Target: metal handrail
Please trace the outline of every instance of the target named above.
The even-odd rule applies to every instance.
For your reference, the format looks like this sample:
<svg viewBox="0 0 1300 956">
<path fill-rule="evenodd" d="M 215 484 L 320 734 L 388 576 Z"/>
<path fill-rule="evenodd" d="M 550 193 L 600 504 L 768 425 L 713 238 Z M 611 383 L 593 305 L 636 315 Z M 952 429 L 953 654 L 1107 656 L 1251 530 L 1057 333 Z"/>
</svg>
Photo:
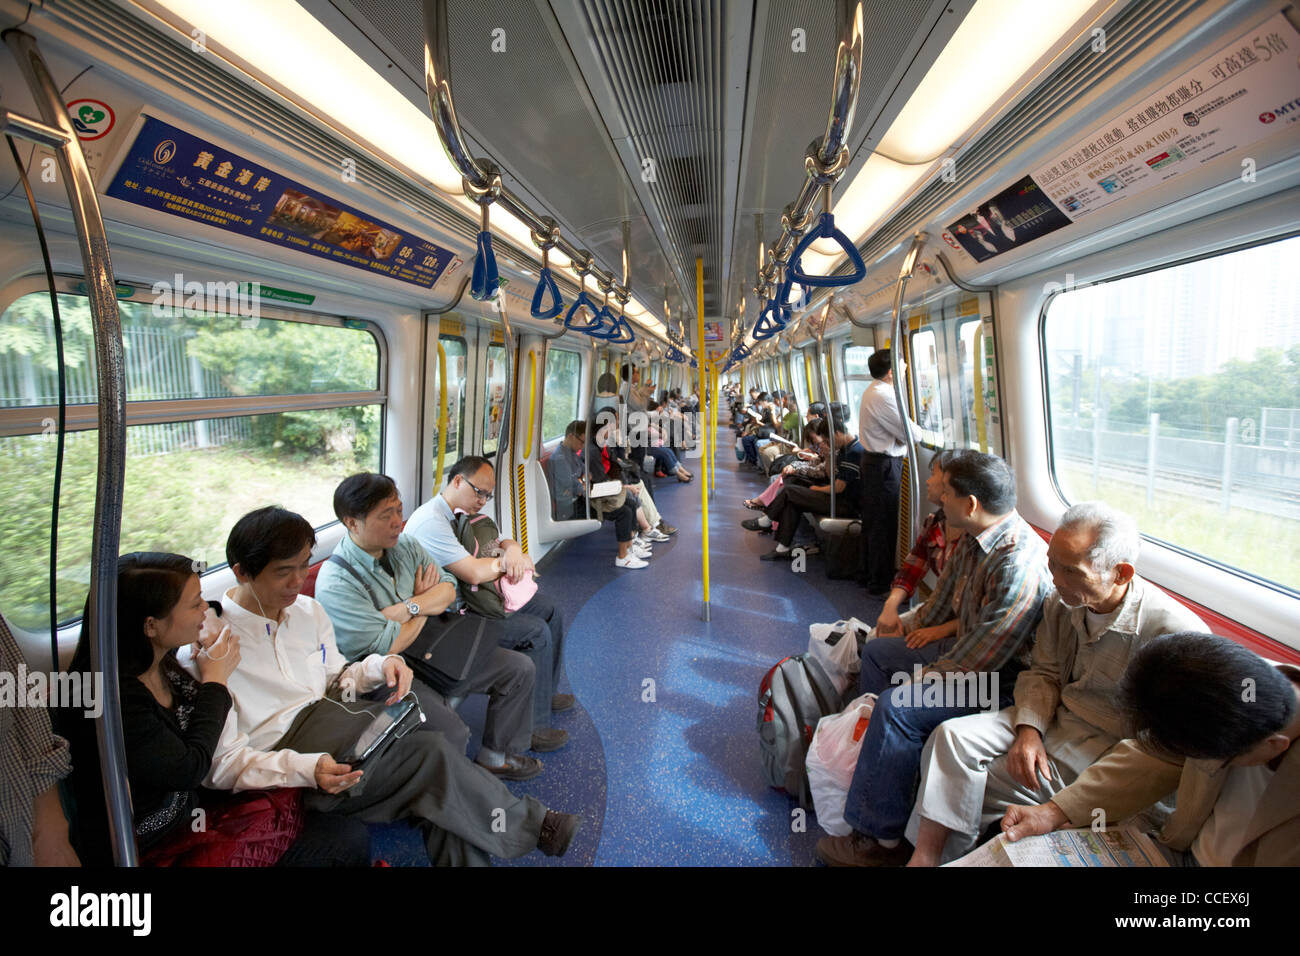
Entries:
<svg viewBox="0 0 1300 956">
<path fill-rule="evenodd" d="M 122 330 L 109 247 L 91 173 L 57 87 L 31 34 L 9 29 L 3 35 L 29 88 L 41 117 L 41 122 L 16 120 L 11 112 L 4 117 L 11 133 L 53 146 L 67 194 L 84 268 L 92 320 L 98 380 L 98 472 L 92 543 L 88 612 L 83 622 L 89 644 L 91 668 L 103 678 L 103 712 L 95 727 L 115 863 L 135 867 L 137 859 L 122 726 L 116 625 L 117 611 L 117 567 L 120 538 L 125 471 L 126 429 L 126 381 Z M 50 142 L 54 130 L 61 142 Z"/>
<path fill-rule="evenodd" d="M 823 342 L 825 330 L 829 316 L 829 303 L 828 303 L 817 326 L 816 332 L 818 376 L 826 412 L 825 417 L 828 427 L 827 441 L 828 445 L 827 470 L 830 499 L 830 518 L 835 519 L 836 492 L 835 487 L 836 478 L 835 461 L 837 451 L 835 443 L 837 433 L 834 427 L 835 421 L 830 392 L 830 384 L 826 379 L 826 366 Z"/>
<path fill-rule="evenodd" d="M 914 236 L 913 241 L 900 269 L 894 301 L 894 329 L 891 352 L 891 366 L 895 396 L 904 430 L 911 466 L 908 470 L 912 527 L 916 528 L 921 501 L 918 451 L 913 428 L 917 426 L 911 416 L 902 389 L 903 377 L 901 373 L 903 349 L 909 348 L 908 336 L 902 307 L 906 286 L 911 277 L 922 250 L 928 238 L 927 233 L 919 232 Z"/>
<path fill-rule="evenodd" d="M 499 167 L 489 159 L 472 157 L 455 112 L 451 85 L 448 16 L 448 0 L 424 0 L 425 54 L 425 78 L 431 113 L 442 146 L 449 160 L 464 179 L 467 193 L 476 199 L 488 195 L 523 222 L 533 235 L 534 243 L 541 247 L 537 237 L 546 235 L 553 247 L 558 248 L 574 262 L 592 258 L 588 251 L 581 249 L 561 235 L 553 219 L 535 212 L 515 193 L 502 183 Z M 590 273 L 600 282 L 616 284 L 614 272 L 593 266 Z M 625 277 L 620 291 L 630 294 Z M 624 268 L 626 277 L 626 251 L 624 252 Z M 654 335 L 643 328 L 643 334 Z"/>
<path fill-rule="evenodd" d="M 782 233 L 768 251 L 765 264 L 760 264 L 755 292 L 777 283 L 781 264 L 787 261 L 793 248 L 812 222 L 812 207 L 827 183 L 837 181 L 848 165 L 847 142 L 858 97 L 863 49 L 863 12 L 861 0 L 852 4 L 852 13 L 847 15 L 850 4 L 840 0 L 841 22 L 841 37 L 837 47 L 835 77 L 832 89 L 832 100 L 825 134 L 809 144 L 805 156 L 805 166 L 808 174 L 795 201 L 786 207 L 782 217 Z"/>
</svg>

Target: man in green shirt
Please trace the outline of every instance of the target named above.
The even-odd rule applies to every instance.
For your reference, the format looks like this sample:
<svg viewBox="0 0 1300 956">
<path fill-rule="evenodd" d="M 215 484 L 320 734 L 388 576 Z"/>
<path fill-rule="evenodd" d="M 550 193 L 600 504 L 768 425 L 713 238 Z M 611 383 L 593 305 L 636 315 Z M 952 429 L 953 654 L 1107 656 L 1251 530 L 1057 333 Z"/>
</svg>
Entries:
<svg viewBox="0 0 1300 956">
<path fill-rule="evenodd" d="M 372 654 L 403 653 L 428 628 L 438 629 L 449 626 L 455 616 L 456 578 L 436 565 L 419 542 L 402 532 L 402 504 L 395 483 L 385 475 L 359 474 L 345 479 L 335 491 L 334 510 L 348 531 L 318 575 L 315 596 L 331 618 L 339 649 L 350 661 Z M 504 779 L 521 780 L 535 776 L 543 770 L 541 760 L 523 754 L 532 740 L 532 701 L 535 677 L 534 664 L 523 654 L 497 646 L 484 665 L 472 674 L 467 693 L 488 693 L 489 703 L 478 763 Z M 463 751 L 469 736 L 469 730 L 437 691 L 417 679 L 413 687 L 432 729 L 440 730 Z M 500 623 L 489 620 L 486 626 L 496 628 Z"/>
</svg>

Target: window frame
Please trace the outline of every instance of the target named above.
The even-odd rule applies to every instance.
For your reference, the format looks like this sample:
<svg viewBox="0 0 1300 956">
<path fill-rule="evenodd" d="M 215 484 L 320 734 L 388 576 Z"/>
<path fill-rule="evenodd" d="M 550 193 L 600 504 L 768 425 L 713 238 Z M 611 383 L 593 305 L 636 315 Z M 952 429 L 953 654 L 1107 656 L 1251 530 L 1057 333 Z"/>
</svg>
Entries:
<svg viewBox="0 0 1300 956">
<path fill-rule="evenodd" d="M 942 325 L 937 326 L 930 321 L 908 331 L 907 352 L 910 361 L 908 369 L 911 387 L 912 411 L 913 418 L 925 437 L 917 438 L 917 444 L 932 451 L 937 451 L 942 447 L 944 435 L 943 395 L 945 378 L 940 358 L 943 351 L 944 340 L 942 334 Z M 919 420 L 921 408 L 920 375 L 917 365 L 915 339 L 923 333 L 929 333 L 934 341 L 936 386 L 935 395 L 939 405 L 939 414 L 940 428 L 936 431 L 921 425 Z M 934 443 L 928 439 L 934 434 L 938 434 L 939 444 Z"/>
<path fill-rule="evenodd" d="M 260 304 L 259 311 L 265 318 L 369 332 L 376 344 L 376 389 L 346 392 L 301 393 L 288 395 L 232 396 L 173 400 L 126 401 L 125 426 L 167 423 L 379 404 L 380 408 L 380 467 L 384 465 L 386 454 L 385 430 L 388 400 L 388 345 L 380 326 L 370 320 L 298 311 Z M 58 404 L 0 407 L 0 437 L 19 437 L 43 432 L 47 420 L 58 415 Z M 66 431 L 71 432 L 98 429 L 98 403 L 66 406 Z M 32 275 L 9 285 L 0 315 L 22 297 L 47 289 L 44 277 Z M 56 292 L 61 295 L 86 296 L 84 280 L 64 275 L 56 275 Z M 118 300 L 152 303 L 152 291 L 138 283 L 118 282 L 118 286 L 132 286 L 134 293 Z M 223 315 L 239 315 L 209 307 L 206 302 L 203 311 Z M 28 289 L 29 279 L 35 287 Z"/>
<path fill-rule="evenodd" d="M 1067 509 L 1077 503 L 1066 497 L 1057 475 L 1051 406 L 1051 389 L 1046 340 L 1046 321 L 1051 304 L 1060 296 L 1075 289 L 1055 288 L 1045 296 L 1039 308 L 1037 327 L 1039 373 L 1041 377 L 1042 408 L 1048 478 L 1053 492 L 1062 506 Z M 1146 268 L 1100 276 L 1087 282 L 1090 287 L 1129 279 L 1292 239 L 1300 236 L 1300 229 L 1292 229 L 1263 238 L 1234 244 L 1205 253 L 1181 257 Z M 1291 589 L 1278 582 L 1263 578 L 1249 571 L 1138 529 L 1142 539 L 1198 563 L 1232 575 L 1292 600 L 1300 598 L 1300 590 Z"/>
</svg>

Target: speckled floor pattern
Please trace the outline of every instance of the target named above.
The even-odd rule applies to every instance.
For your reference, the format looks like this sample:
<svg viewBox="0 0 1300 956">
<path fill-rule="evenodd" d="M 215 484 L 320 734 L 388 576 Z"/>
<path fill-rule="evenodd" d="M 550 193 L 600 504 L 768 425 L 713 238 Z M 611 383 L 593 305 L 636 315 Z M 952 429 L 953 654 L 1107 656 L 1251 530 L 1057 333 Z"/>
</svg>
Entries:
<svg viewBox="0 0 1300 956">
<path fill-rule="evenodd" d="M 853 582 L 827 580 L 819 557 L 809 557 L 807 571 L 794 574 L 789 564 L 761 562 L 757 556 L 772 548 L 772 537 L 741 530 L 740 521 L 755 514 L 741 504 L 766 485 L 761 474 L 738 466 L 732 450 L 735 434 L 725 425 L 719 431 L 718 473 L 710 505 L 711 623 L 702 621 L 700 478 L 690 484 L 658 479 L 654 495 L 666 520 L 680 529 L 671 542 L 657 545 L 649 568 L 634 571 L 614 568 L 615 543 L 611 527 L 569 542 L 542 562 L 539 583 L 569 611 L 565 670 L 579 706 L 555 719 L 572 737 L 565 750 L 541 755 L 547 769 L 534 780 L 510 786 L 518 794 L 533 794 L 550 807 L 584 814 L 584 825 L 567 855 L 558 861 L 533 852 L 510 865 L 807 865 L 820 832 L 811 813 L 800 832 L 790 797 L 769 788 L 762 778 L 755 725 L 757 688 L 766 670 L 782 657 L 806 650 L 809 623 L 855 615 L 871 623 L 881 607 Z M 424 846 L 410 826 L 373 827 L 373 855 L 395 865 L 425 865 Z M 476 734 L 470 754 L 476 750 L 486 702 L 482 697 L 467 700 L 460 713 Z M 686 466 L 701 476 L 698 459 Z"/>
</svg>

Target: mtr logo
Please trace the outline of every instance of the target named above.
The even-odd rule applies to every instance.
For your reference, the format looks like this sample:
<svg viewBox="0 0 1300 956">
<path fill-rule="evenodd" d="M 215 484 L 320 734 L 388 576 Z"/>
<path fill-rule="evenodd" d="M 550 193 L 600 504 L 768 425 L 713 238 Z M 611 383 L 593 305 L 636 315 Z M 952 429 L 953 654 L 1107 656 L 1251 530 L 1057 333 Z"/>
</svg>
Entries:
<svg viewBox="0 0 1300 956">
<path fill-rule="evenodd" d="M 1265 111 L 1259 115 L 1259 121 L 1265 124 L 1269 124 L 1281 117 L 1286 117 L 1300 110 L 1300 97 L 1270 111 Z"/>
</svg>

